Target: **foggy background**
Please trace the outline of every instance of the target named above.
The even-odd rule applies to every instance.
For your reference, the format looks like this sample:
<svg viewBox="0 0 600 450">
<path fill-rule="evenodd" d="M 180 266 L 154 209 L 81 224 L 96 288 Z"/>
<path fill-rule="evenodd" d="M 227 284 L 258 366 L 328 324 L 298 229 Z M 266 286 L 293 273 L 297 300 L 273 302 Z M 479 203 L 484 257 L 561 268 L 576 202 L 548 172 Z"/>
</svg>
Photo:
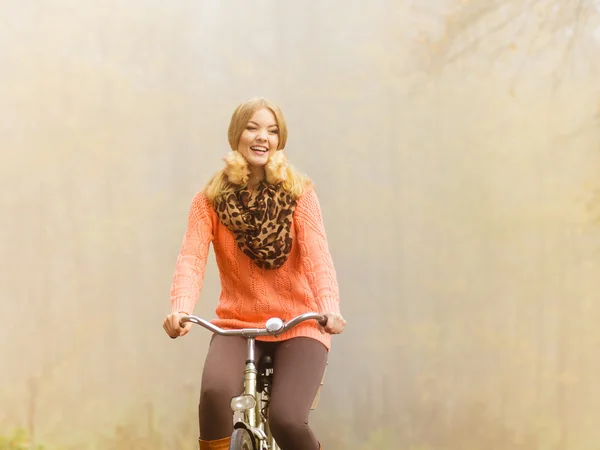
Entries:
<svg viewBox="0 0 600 450">
<path fill-rule="evenodd" d="M 18 428 L 47 449 L 196 449 L 198 384 L 210 334 L 199 327 L 183 339 L 170 340 L 161 327 L 169 308 L 169 290 L 191 200 L 222 163 L 232 109 L 252 96 L 265 96 L 280 105 L 289 123 L 288 159 L 315 180 L 338 277 L 347 330 L 334 338 L 325 386 L 311 421 L 325 449 L 498 450 L 600 450 L 600 303 L 600 201 L 600 1 L 582 0 L 257 1 L 61 0 L 0 0 L 0 354 L 0 435 L 12 436 Z M 212 319 L 220 288 L 212 250 L 196 314 Z"/>
</svg>

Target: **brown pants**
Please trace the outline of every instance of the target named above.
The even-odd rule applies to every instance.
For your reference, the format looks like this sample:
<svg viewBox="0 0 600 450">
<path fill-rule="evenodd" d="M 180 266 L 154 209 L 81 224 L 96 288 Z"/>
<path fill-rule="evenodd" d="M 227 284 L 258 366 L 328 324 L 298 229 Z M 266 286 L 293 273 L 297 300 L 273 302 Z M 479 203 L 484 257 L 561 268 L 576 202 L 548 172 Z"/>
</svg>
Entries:
<svg viewBox="0 0 600 450">
<path fill-rule="evenodd" d="M 277 343 L 256 342 L 256 364 L 265 350 L 273 355 L 274 371 L 269 416 L 269 423 L 272 433 L 282 450 L 319 450 L 319 444 L 308 424 L 309 412 L 321 382 L 327 362 L 328 353 L 326 348 L 318 341 L 308 338 L 295 338 Z M 215 335 L 211 342 L 203 370 L 199 409 L 200 440 L 218 440 L 231 435 L 233 430 L 230 400 L 243 392 L 243 374 L 247 352 L 247 342 L 245 338 Z"/>
</svg>

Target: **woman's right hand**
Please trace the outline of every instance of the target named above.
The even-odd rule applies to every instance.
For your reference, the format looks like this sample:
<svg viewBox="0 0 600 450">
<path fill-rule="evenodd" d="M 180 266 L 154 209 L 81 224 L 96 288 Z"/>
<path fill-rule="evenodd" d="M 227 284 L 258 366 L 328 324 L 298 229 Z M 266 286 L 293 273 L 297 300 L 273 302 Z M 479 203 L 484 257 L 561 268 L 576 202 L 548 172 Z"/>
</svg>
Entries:
<svg viewBox="0 0 600 450">
<path fill-rule="evenodd" d="M 178 337 L 183 336 L 189 332 L 193 324 L 190 322 L 186 323 L 184 327 L 181 327 L 180 322 L 181 318 L 189 314 L 182 312 L 175 312 L 168 315 L 165 319 L 163 323 L 163 327 L 166 333 L 173 339 Z"/>
</svg>

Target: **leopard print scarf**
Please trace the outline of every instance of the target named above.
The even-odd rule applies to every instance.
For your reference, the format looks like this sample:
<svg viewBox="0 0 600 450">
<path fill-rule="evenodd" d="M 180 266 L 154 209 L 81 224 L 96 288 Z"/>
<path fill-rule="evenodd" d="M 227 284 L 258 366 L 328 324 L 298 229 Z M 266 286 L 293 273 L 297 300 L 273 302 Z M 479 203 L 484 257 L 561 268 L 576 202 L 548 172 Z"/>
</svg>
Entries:
<svg viewBox="0 0 600 450">
<path fill-rule="evenodd" d="M 247 188 L 240 189 L 219 198 L 215 201 L 215 210 L 220 220 L 233 234 L 240 250 L 249 257 L 260 267 L 266 269 L 276 269 L 280 267 L 286 262 L 292 247 L 291 228 L 292 218 L 296 205 L 296 200 L 288 193 L 284 191 L 280 184 L 272 185 L 262 181 L 251 194 Z"/>
</svg>

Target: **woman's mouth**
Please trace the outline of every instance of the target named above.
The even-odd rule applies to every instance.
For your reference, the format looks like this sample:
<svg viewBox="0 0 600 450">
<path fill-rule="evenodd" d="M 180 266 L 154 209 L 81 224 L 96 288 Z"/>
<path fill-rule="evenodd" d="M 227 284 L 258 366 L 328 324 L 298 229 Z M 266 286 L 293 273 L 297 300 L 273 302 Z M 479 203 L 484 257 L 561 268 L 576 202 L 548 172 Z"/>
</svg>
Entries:
<svg viewBox="0 0 600 450">
<path fill-rule="evenodd" d="M 264 154 L 268 152 L 268 148 L 267 147 L 259 146 L 253 146 L 249 148 L 255 153 L 260 155 Z"/>
</svg>

